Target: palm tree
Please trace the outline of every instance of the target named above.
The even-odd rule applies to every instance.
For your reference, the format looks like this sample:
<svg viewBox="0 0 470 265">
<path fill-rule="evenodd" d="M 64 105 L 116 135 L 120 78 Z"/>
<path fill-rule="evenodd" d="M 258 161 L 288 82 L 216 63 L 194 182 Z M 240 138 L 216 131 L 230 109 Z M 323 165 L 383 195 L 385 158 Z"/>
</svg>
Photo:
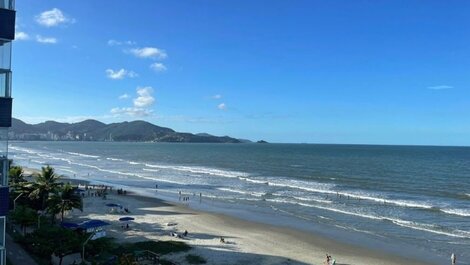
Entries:
<svg viewBox="0 0 470 265">
<path fill-rule="evenodd" d="M 12 166 L 9 170 L 9 186 L 15 186 L 23 182 L 27 182 L 26 181 L 23 174 L 24 172 L 22 167 L 20 166 Z"/>
<path fill-rule="evenodd" d="M 34 200 L 39 199 L 41 204 L 41 210 L 45 210 L 47 205 L 47 200 L 51 194 L 56 193 L 59 187 L 60 183 L 57 182 L 60 176 L 56 174 L 53 168 L 48 165 L 46 167 L 42 167 L 42 170 L 40 174 L 36 174 L 35 177 L 36 179 L 34 183 L 30 183 L 26 188 L 30 190 L 29 198 Z"/>
<path fill-rule="evenodd" d="M 59 189 L 58 192 L 51 195 L 48 200 L 49 207 L 47 211 L 54 215 L 61 212 L 61 221 L 63 221 L 65 211 L 69 211 L 74 208 L 83 211 L 83 203 L 82 198 L 78 192 L 77 194 L 77 188 L 70 185 L 71 184 L 66 184 Z"/>
</svg>

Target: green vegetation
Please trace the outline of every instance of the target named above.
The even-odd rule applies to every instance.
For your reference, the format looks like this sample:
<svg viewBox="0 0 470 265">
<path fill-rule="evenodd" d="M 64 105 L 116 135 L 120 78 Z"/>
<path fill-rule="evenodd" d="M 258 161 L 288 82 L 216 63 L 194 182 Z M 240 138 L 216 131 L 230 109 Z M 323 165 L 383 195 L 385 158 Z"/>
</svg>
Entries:
<svg viewBox="0 0 470 265">
<path fill-rule="evenodd" d="M 12 166 L 9 173 L 12 190 L 10 194 L 10 199 L 15 208 L 9 215 L 11 220 L 17 225 L 21 227 L 21 233 L 10 231 L 11 236 L 28 251 L 38 264 L 50 264 L 51 254 L 59 257 L 61 264 L 64 257 L 72 253 L 81 253 L 83 244 L 88 239 L 90 234 L 60 227 L 55 224 L 56 216 L 60 214 L 60 220 L 64 221 L 64 213 L 73 209 L 83 210 L 83 203 L 82 198 L 74 186 L 60 182 L 60 176 L 56 174 L 53 168 L 49 166 L 43 167 L 41 173 L 34 175 L 33 181 L 27 181 L 23 174 L 23 168 L 16 166 Z M 94 264 L 106 263 L 112 260 L 116 261 L 120 264 L 135 264 L 137 258 L 155 258 L 154 253 L 160 256 L 170 253 L 188 251 L 191 247 L 184 242 L 168 241 L 146 241 L 134 243 L 116 244 L 112 238 L 102 238 L 88 242 L 85 250 L 86 260 Z M 206 261 L 199 256 L 188 255 L 187 259 L 190 264 L 202 264 Z M 173 264 L 168 261 L 161 260 L 161 264 Z"/>
<path fill-rule="evenodd" d="M 192 255 L 190 254 L 185 257 L 186 261 L 190 264 L 203 264 L 207 263 L 205 259 L 197 255 Z"/>
</svg>

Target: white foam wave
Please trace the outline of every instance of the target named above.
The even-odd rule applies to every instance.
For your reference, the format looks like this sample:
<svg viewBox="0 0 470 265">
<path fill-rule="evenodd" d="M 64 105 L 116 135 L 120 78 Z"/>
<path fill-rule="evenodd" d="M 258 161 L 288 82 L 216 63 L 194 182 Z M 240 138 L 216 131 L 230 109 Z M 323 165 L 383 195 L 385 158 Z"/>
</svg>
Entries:
<svg viewBox="0 0 470 265">
<path fill-rule="evenodd" d="M 323 203 L 332 203 L 332 201 L 326 200 L 321 199 L 313 198 L 297 197 L 295 196 L 292 198 L 294 198 L 301 201 L 309 201 Z"/>
<path fill-rule="evenodd" d="M 227 188 L 217 188 L 218 190 L 225 191 L 233 193 L 243 194 L 246 195 L 251 195 L 257 197 L 261 197 L 265 195 L 264 193 L 256 192 L 249 192 L 235 189 Z"/>
<path fill-rule="evenodd" d="M 127 162 L 132 165 L 136 165 L 141 163 L 131 161 Z"/>
<path fill-rule="evenodd" d="M 260 180 L 244 177 L 239 177 L 240 180 L 243 180 L 248 182 L 260 184 L 269 185 L 269 182 L 264 180 Z"/>
<path fill-rule="evenodd" d="M 154 172 L 159 172 L 162 170 L 158 169 L 152 169 L 144 168 L 141 170 L 145 171 Z"/>
<path fill-rule="evenodd" d="M 356 199 L 367 200 L 376 202 L 381 203 L 390 204 L 402 207 L 421 208 L 426 209 L 430 209 L 434 207 L 426 202 L 420 202 L 401 200 L 397 200 L 385 198 L 375 197 L 370 195 L 364 194 L 354 193 L 350 192 L 338 191 L 332 190 L 333 186 L 326 184 L 321 183 L 303 182 L 295 180 L 288 180 L 289 183 L 285 182 L 285 183 L 270 181 L 267 185 L 273 186 L 284 187 L 303 190 L 318 193 L 341 196 L 343 197 Z"/>
<path fill-rule="evenodd" d="M 248 174 L 246 173 L 234 171 L 223 170 L 212 168 L 193 166 L 195 167 L 185 166 L 175 166 L 161 165 L 149 164 L 145 164 L 146 167 L 163 169 L 180 171 L 206 175 L 212 175 L 224 177 L 235 178 L 246 176 L 248 176 Z"/>
<path fill-rule="evenodd" d="M 69 154 L 82 157 L 95 158 L 99 158 L 100 156 L 86 154 L 73 152 L 66 152 Z"/>
<path fill-rule="evenodd" d="M 420 223 L 404 220 L 393 218 L 381 216 L 374 216 L 374 215 L 355 212 L 334 208 L 326 207 L 322 206 L 290 201 L 285 199 L 268 199 L 267 201 L 286 203 L 294 204 L 307 207 L 316 208 L 339 213 L 370 219 L 377 220 L 389 221 L 395 224 L 400 226 L 423 231 L 436 234 L 445 235 L 450 237 L 465 238 L 470 238 L 470 232 L 462 230 L 443 231 L 434 225 Z"/>
<path fill-rule="evenodd" d="M 470 217 L 470 209 L 441 209 L 442 212 L 449 214 L 461 216 L 468 217 Z"/>
<path fill-rule="evenodd" d="M 113 161 L 125 161 L 122 159 L 116 158 L 112 158 L 108 157 L 105 159 Z"/>
</svg>

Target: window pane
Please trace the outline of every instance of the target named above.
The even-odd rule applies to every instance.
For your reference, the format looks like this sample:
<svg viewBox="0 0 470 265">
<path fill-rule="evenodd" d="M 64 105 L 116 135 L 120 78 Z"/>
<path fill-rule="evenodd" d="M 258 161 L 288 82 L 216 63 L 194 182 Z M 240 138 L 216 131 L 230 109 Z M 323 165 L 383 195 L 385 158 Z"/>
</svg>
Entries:
<svg viewBox="0 0 470 265">
<path fill-rule="evenodd" d="M 7 157 L 8 145 L 8 128 L 0 128 L 0 157 Z"/>
<path fill-rule="evenodd" d="M 0 69 L 6 70 L 10 70 L 11 66 L 11 42 L 0 42 Z"/>
<path fill-rule="evenodd" d="M 9 71 L 4 71 L 0 70 L 0 97 L 11 97 L 11 72 Z"/>
</svg>

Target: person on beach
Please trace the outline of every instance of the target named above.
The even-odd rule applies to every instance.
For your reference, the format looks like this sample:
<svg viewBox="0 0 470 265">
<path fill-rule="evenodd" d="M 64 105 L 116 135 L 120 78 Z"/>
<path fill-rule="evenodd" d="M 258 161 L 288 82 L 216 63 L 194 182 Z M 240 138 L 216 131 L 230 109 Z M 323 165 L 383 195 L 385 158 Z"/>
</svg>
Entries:
<svg viewBox="0 0 470 265">
<path fill-rule="evenodd" d="M 188 231 L 186 229 L 183 234 L 184 238 L 185 237 L 188 235 Z"/>
<path fill-rule="evenodd" d="M 451 255 L 451 264 L 454 265 L 456 264 L 456 256 L 453 252 Z"/>
<path fill-rule="evenodd" d="M 328 265 L 330 264 L 330 257 L 327 253 L 326 255 L 326 259 L 325 264 Z"/>
</svg>

